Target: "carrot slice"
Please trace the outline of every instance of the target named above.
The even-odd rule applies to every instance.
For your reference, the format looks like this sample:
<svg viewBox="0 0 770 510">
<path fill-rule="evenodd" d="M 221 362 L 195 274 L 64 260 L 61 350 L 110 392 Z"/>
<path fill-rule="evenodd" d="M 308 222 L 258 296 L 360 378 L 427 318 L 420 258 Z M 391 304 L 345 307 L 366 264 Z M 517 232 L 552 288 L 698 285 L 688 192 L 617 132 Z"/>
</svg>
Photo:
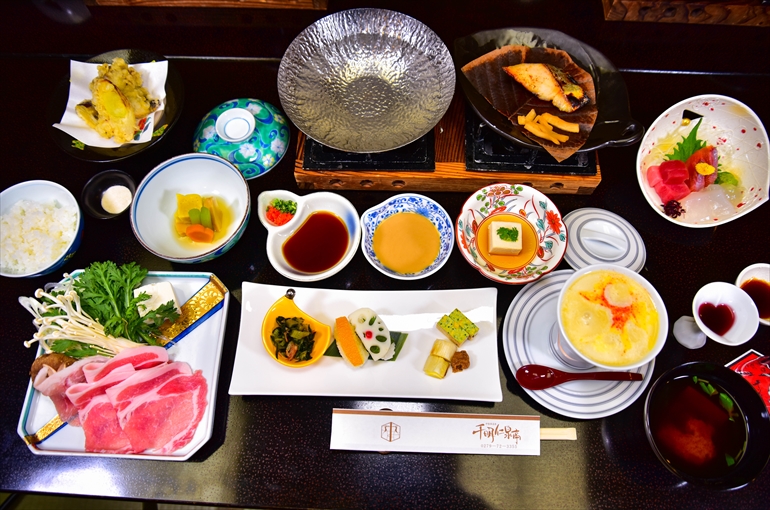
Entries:
<svg viewBox="0 0 770 510">
<path fill-rule="evenodd" d="M 207 228 L 200 224 L 191 224 L 186 229 L 186 235 L 193 241 L 209 243 L 213 241 L 214 233 L 212 229 Z"/>
</svg>

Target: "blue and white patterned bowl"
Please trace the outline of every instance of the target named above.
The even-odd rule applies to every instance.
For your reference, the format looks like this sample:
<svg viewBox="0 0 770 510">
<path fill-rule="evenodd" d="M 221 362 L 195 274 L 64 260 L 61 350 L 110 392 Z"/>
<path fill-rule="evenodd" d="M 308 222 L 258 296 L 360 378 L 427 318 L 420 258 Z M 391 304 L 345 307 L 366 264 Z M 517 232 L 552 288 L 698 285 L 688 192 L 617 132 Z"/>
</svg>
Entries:
<svg viewBox="0 0 770 510">
<path fill-rule="evenodd" d="M 409 193 L 394 196 L 378 205 L 366 210 L 361 217 L 362 238 L 361 247 L 364 255 L 371 265 L 382 273 L 395 279 L 408 280 L 424 278 L 438 271 L 447 261 L 454 245 L 454 226 L 450 217 L 443 207 L 433 200 L 422 195 Z M 412 212 L 420 214 L 429 219 L 438 230 L 440 237 L 440 247 L 439 254 L 430 266 L 417 273 L 404 274 L 396 272 L 384 266 L 374 253 L 373 244 L 374 233 L 378 225 L 387 218 L 399 212 Z"/>
<path fill-rule="evenodd" d="M 165 161 L 149 172 L 137 188 L 130 214 L 132 230 L 139 241 L 147 250 L 161 258 L 178 263 L 198 263 L 208 261 L 220 256 L 233 247 L 243 234 L 250 218 L 251 207 L 249 187 L 241 172 L 232 164 L 219 157 L 208 154 L 192 153 L 178 156 Z M 181 242 L 175 231 L 173 218 L 177 207 L 177 193 L 182 194 L 196 193 L 205 196 L 214 196 L 225 203 L 232 215 L 226 233 L 220 240 L 210 244 L 200 243 L 191 246 Z"/>
<path fill-rule="evenodd" d="M 82 212 L 75 198 L 70 191 L 57 183 L 43 180 L 32 180 L 19 183 L 4 190 L 0 194 L 0 214 L 6 215 L 13 205 L 22 200 L 28 200 L 43 204 L 55 203 L 73 208 L 78 213 L 74 221 L 75 231 L 63 253 L 50 263 L 42 267 L 21 272 L 11 268 L 8 261 L 0 259 L 0 276 L 15 278 L 29 278 L 49 274 L 59 269 L 74 256 L 81 243 L 84 225 Z M 32 234 L 32 238 L 47 237 L 39 230 Z"/>
<path fill-rule="evenodd" d="M 222 157 L 237 167 L 246 179 L 256 178 L 270 171 L 284 156 L 288 148 L 290 137 L 290 129 L 285 118 L 278 108 L 262 100 L 250 98 L 240 98 L 231 100 L 221 104 L 206 114 L 196 129 L 193 144 L 193 151 L 207 153 Z"/>
</svg>

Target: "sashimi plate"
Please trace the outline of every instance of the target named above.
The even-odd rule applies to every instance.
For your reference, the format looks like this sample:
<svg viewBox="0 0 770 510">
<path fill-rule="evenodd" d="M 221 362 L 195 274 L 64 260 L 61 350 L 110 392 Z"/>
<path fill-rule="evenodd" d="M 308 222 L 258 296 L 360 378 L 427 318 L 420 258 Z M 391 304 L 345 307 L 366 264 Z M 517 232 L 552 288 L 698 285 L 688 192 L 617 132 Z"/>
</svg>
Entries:
<svg viewBox="0 0 770 510">
<path fill-rule="evenodd" d="M 528 285 L 514 297 L 504 320 L 502 337 L 506 360 L 513 374 L 525 364 L 540 364 L 569 372 L 574 370 L 561 363 L 551 351 L 549 340 L 550 331 L 557 320 L 557 302 L 560 290 L 574 271 L 570 270 L 555 271 Z M 640 382 L 618 381 L 574 381 L 543 390 L 524 390 L 537 402 L 552 411 L 564 416 L 580 419 L 595 419 L 612 415 L 628 407 L 641 396 L 653 377 L 654 360 L 631 371 L 641 373 L 644 378 Z"/>
<path fill-rule="evenodd" d="M 187 362 L 193 370 L 201 370 L 208 384 L 208 405 L 192 440 L 185 447 L 166 455 L 93 453 L 85 451 L 85 439 L 82 428 L 66 425 L 38 444 L 28 446 L 34 454 L 45 455 L 92 456 L 174 461 L 186 461 L 211 438 L 214 424 L 215 399 L 217 392 L 220 364 L 230 293 L 226 292 L 217 311 L 195 323 L 194 328 L 177 343 L 168 349 L 170 360 Z M 17 430 L 22 439 L 26 436 L 35 433 L 57 415 L 51 399 L 37 392 L 29 382 Z M 210 281 L 211 273 L 197 272 L 154 272 L 150 271 L 142 284 L 158 283 L 166 280 L 171 283 L 179 303 L 185 303 Z"/>
<path fill-rule="evenodd" d="M 233 395 L 272 395 L 427 399 L 449 399 L 498 402 L 503 401 L 498 360 L 496 308 L 497 288 L 412 291 L 375 291 L 335 290 L 266 285 L 244 282 L 242 289 L 242 312 L 236 356 L 229 393 Z M 302 311 L 323 323 L 333 325 L 336 317 L 347 316 L 361 307 L 372 308 L 390 330 L 409 334 L 396 361 L 368 361 L 361 368 L 353 368 L 340 357 L 324 356 L 318 362 L 300 369 L 287 367 L 276 362 L 264 347 L 260 335 L 263 319 L 269 308 L 286 293 L 288 287 L 296 290 L 294 301 Z M 435 327 L 436 321 L 457 308 L 480 327 L 478 334 L 459 348 L 469 353 L 471 367 L 459 373 L 448 372 L 444 379 L 437 379 L 424 374 L 423 367 L 435 340 L 445 336 Z"/>
</svg>

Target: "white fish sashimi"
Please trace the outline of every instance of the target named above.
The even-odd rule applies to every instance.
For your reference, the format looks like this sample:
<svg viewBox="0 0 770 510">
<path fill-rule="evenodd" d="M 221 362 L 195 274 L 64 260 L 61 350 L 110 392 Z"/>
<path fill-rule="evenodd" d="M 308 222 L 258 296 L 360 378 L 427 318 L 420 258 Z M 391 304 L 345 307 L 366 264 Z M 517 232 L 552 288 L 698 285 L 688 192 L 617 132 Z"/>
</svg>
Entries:
<svg viewBox="0 0 770 510">
<path fill-rule="evenodd" d="M 388 329 L 378 315 L 372 310 L 368 308 L 361 308 L 349 315 L 348 319 L 352 326 L 373 360 L 386 360 L 391 359 L 395 351 L 395 345 L 391 342 L 390 334 Z"/>
<path fill-rule="evenodd" d="M 716 220 L 730 216 L 735 213 L 736 209 L 730 200 L 723 187 L 719 185 L 711 185 L 700 191 L 691 193 L 680 201 L 682 207 L 686 212 L 683 217 L 692 222 L 704 222 Z"/>
</svg>

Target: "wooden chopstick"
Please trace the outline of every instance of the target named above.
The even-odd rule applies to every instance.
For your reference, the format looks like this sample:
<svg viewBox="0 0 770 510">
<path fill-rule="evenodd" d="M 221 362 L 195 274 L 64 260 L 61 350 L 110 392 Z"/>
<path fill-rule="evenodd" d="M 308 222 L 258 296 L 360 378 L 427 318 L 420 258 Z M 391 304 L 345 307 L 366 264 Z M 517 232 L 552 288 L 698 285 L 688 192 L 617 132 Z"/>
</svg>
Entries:
<svg viewBox="0 0 770 510">
<path fill-rule="evenodd" d="M 576 428 L 540 428 L 540 440 L 577 440 Z"/>
</svg>

